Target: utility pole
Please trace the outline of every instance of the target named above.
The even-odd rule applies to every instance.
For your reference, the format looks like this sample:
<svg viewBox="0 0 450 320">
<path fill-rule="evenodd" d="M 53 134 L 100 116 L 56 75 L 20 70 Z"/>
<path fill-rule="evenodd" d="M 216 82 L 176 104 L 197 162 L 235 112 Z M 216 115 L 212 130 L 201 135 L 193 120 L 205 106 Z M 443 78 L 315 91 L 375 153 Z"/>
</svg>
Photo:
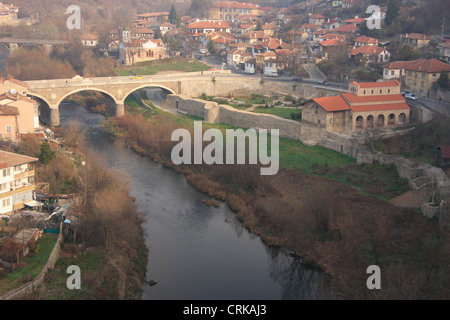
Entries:
<svg viewBox="0 0 450 320">
<path fill-rule="evenodd" d="M 443 17 L 443 21 L 441 35 L 441 43 L 443 43 L 443 37 L 445 26 L 445 17 Z"/>
</svg>

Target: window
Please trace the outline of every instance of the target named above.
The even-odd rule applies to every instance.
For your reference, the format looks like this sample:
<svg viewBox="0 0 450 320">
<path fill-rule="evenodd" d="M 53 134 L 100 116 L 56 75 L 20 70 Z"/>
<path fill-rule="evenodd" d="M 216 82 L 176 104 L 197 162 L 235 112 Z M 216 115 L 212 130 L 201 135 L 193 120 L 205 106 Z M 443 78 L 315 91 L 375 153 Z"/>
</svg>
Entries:
<svg viewBox="0 0 450 320">
<path fill-rule="evenodd" d="M 382 94 L 382 89 L 380 89 L 380 94 Z"/>
<path fill-rule="evenodd" d="M 366 90 L 364 90 L 363 94 L 365 95 L 366 94 Z"/>
<path fill-rule="evenodd" d="M 374 92 L 374 90 L 371 90 L 371 94 L 375 93 Z"/>
<path fill-rule="evenodd" d="M 4 169 L 3 172 L 3 177 L 6 177 L 10 175 L 10 168 L 6 169 Z"/>
<path fill-rule="evenodd" d="M 436 73 L 434 73 L 433 75 L 432 73 L 432 78 L 435 79 L 436 77 Z"/>
<path fill-rule="evenodd" d="M 329 124 L 332 124 L 332 118 L 329 119 Z"/>
<path fill-rule="evenodd" d="M 7 126 L 6 131 L 8 132 L 6 133 L 11 133 L 12 131 L 12 127 L 11 126 Z"/>
<path fill-rule="evenodd" d="M 396 71 L 391 71 L 391 75 L 393 76 L 395 72 Z"/>
<path fill-rule="evenodd" d="M 390 93 L 390 89 L 388 89 L 388 93 Z"/>
</svg>

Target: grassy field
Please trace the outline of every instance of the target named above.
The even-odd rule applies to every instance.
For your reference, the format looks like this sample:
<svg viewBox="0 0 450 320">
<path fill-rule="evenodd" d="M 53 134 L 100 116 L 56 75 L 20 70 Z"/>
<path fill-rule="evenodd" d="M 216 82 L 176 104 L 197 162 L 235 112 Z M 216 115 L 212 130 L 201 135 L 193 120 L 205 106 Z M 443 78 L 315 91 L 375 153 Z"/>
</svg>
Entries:
<svg viewBox="0 0 450 320">
<path fill-rule="evenodd" d="M 284 108 L 278 107 L 266 108 L 262 107 L 258 107 L 254 109 L 254 113 L 259 113 L 270 114 L 278 116 L 287 119 L 292 120 L 291 114 L 294 113 L 296 114 L 301 113 L 301 110 Z"/>
<path fill-rule="evenodd" d="M 53 234 L 44 234 L 44 236 L 36 242 L 35 252 L 30 252 L 22 261 L 17 269 L 7 274 L 5 278 L 0 281 L 0 293 L 5 293 L 18 287 L 34 279 L 42 270 L 47 262 L 55 244 L 58 236 Z"/>
<path fill-rule="evenodd" d="M 115 72 L 120 76 L 128 76 L 130 71 L 132 71 L 137 75 L 153 75 L 159 72 L 168 71 L 191 72 L 206 71 L 210 69 L 210 66 L 207 65 L 200 61 L 194 60 L 190 61 L 178 61 L 166 63 L 161 63 L 141 66 L 137 65 L 133 67 L 123 68 L 116 69 Z"/>
</svg>

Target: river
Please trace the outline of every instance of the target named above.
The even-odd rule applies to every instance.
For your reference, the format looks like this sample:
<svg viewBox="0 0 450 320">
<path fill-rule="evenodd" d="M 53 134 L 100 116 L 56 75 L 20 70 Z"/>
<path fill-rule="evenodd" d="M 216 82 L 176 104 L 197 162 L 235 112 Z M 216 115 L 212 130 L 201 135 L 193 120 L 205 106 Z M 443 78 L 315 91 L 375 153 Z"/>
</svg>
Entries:
<svg viewBox="0 0 450 320">
<path fill-rule="evenodd" d="M 147 300 L 244 300 L 315 299 L 332 299 L 336 296 L 327 275 L 316 269 L 303 265 L 300 259 L 292 256 L 285 251 L 265 245 L 257 236 L 248 232 L 235 217 L 226 204 L 222 204 L 219 208 L 210 207 L 201 202 L 206 197 L 187 183 L 185 177 L 145 157 L 140 156 L 118 142 L 112 142 L 99 126 L 105 117 L 90 112 L 82 106 L 72 103 L 61 103 L 60 108 L 61 126 L 67 126 L 70 120 L 77 118 L 85 126 L 88 143 L 99 152 L 105 155 L 109 167 L 117 169 L 124 174 L 130 182 L 130 195 L 136 199 L 136 204 L 144 219 L 143 226 L 146 245 L 149 251 L 147 270 L 147 281 L 151 279 L 157 282 L 153 287 L 145 283 L 142 299 Z"/>
</svg>

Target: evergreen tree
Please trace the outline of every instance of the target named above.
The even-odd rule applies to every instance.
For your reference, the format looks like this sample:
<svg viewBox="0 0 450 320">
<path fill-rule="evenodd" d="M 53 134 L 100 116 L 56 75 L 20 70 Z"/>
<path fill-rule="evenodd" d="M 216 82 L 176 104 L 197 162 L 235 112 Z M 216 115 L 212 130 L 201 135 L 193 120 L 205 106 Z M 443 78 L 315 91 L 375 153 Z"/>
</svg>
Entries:
<svg viewBox="0 0 450 320">
<path fill-rule="evenodd" d="M 447 83 L 448 85 L 449 78 L 447 73 L 443 72 L 438 79 L 437 82 L 440 88 L 445 89 L 447 88 Z"/>
<path fill-rule="evenodd" d="M 178 15 L 177 15 L 174 5 L 172 4 L 169 15 L 169 22 L 172 24 L 177 24 Z"/>
<path fill-rule="evenodd" d="M 53 150 L 52 152 L 50 145 L 46 142 L 45 142 L 41 144 L 40 149 L 39 159 L 40 163 L 44 164 L 48 164 L 55 158 L 56 154 Z"/>
<path fill-rule="evenodd" d="M 386 11 L 385 21 L 386 25 L 390 26 L 395 19 L 396 19 L 399 14 L 399 5 L 397 0 L 390 0 L 387 7 L 387 13 Z"/>
</svg>

